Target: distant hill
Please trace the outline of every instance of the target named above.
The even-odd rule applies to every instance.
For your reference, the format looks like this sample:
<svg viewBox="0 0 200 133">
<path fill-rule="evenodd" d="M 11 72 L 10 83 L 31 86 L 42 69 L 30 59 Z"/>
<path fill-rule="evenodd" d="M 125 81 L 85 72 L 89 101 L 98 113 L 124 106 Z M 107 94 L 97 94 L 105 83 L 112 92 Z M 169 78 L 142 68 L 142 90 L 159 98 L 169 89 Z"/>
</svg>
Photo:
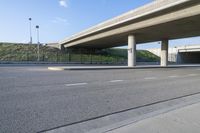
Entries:
<svg viewBox="0 0 200 133">
<path fill-rule="evenodd" d="M 106 49 L 102 50 L 91 56 L 90 54 L 74 54 L 64 53 L 57 48 L 55 48 L 47 46 L 40 45 L 40 59 L 41 61 L 60 62 L 70 62 L 68 61 L 75 62 L 91 62 L 91 60 L 97 62 L 103 61 L 104 62 L 126 62 L 127 60 L 127 50 L 125 49 L 111 48 L 113 49 Z M 30 44 L 32 45 L 26 44 L 22 44 L 4 43 L 0 43 L 0 61 L 37 61 L 37 44 Z M 147 51 L 143 50 L 138 50 L 137 53 L 137 61 L 140 62 L 155 62 L 159 61 L 159 57 Z"/>
</svg>

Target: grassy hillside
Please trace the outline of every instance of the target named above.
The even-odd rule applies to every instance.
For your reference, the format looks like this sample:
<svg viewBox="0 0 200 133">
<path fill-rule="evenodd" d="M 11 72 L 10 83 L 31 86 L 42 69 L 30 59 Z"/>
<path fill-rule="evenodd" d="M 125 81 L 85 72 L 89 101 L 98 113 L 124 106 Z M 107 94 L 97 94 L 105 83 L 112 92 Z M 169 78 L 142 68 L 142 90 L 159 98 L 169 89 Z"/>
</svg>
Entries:
<svg viewBox="0 0 200 133">
<path fill-rule="evenodd" d="M 17 44 L 2 44 L 1 42 L 0 47 L 0 60 L 7 61 L 33 61 L 37 60 L 37 45 Z M 44 58 L 48 57 L 52 58 L 54 53 L 59 53 L 59 50 L 57 49 L 44 46 L 40 46 L 40 58 Z M 46 55 L 45 56 L 45 57 L 42 56 Z"/>
<path fill-rule="evenodd" d="M 137 50 L 137 54 L 136 52 L 137 58 L 137 62 L 157 62 L 160 60 L 160 56 L 159 58 L 157 55 L 155 55 L 148 51 L 144 50 Z M 119 56 L 127 59 L 127 49 L 106 49 L 108 50 L 104 50 L 106 51 L 108 55 L 117 56 Z"/>
<path fill-rule="evenodd" d="M 97 62 L 126 62 L 127 58 L 127 50 L 125 49 L 106 49 L 91 55 L 92 54 L 76 54 L 62 53 L 59 49 L 40 45 L 40 61 L 61 62 L 92 62 L 90 61 Z M 33 45 L 23 44 L 1 43 L 0 43 L 0 61 L 37 61 L 37 45 L 31 44 Z M 137 61 L 141 62 L 144 61 L 159 61 L 159 57 L 158 57 L 151 53 L 147 51 L 137 51 Z"/>
</svg>

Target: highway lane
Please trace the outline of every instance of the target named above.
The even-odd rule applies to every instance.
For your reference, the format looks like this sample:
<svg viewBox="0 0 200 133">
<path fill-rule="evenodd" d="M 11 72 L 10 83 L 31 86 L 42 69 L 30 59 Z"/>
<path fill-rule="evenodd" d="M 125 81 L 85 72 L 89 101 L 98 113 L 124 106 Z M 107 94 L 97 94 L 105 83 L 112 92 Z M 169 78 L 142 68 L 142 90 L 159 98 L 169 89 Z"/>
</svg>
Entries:
<svg viewBox="0 0 200 133">
<path fill-rule="evenodd" d="M 30 67 L 0 67 L 0 132 L 38 132 L 40 131 L 58 127 L 64 125 L 106 115 L 155 102 L 190 94 L 200 92 L 200 68 L 196 67 L 180 68 L 170 68 L 142 69 L 120 70 L 114 70 L 70 71 L 50 71 L 45 67 L 39 66 L 41 67 L 28 66 Z"/>
</svg>

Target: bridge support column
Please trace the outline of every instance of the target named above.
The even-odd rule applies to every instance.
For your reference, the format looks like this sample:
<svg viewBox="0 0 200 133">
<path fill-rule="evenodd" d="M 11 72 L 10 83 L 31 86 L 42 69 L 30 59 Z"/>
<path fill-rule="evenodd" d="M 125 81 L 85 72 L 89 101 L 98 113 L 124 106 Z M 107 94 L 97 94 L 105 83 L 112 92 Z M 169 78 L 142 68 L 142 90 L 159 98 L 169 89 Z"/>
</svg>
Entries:
<svg viewBox="0 0 200 133">
<path fill-rule="evenodd" d="M 168 40 L 166 39 L 167 40 L 162 40 L 161 45 L 161 64 L 159 65 L 163 66 L 167 66 L 168 64 Z"/>
<path fill-rule="evenodd" d="M 65 52 L 65 48 L 63 44 L 62 46 L 60 43 L 59 48 L 61 51 L 62 52 L 64 53 Z"/>
<path fill-rule="evenodd" d="M 135 36 L 133 35 L 129 35 L 128 38 L 128 66 L 131 67 L 136 66 L 136 43 Z"/>
</svg>

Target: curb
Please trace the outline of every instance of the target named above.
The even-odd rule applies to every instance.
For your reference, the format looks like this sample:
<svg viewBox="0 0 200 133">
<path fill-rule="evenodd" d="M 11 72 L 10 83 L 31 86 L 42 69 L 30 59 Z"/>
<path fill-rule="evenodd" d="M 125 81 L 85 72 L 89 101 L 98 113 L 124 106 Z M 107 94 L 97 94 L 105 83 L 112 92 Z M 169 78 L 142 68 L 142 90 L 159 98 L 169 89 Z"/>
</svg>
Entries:
<svg viewBox="0 0 200 133">
<path fill-rule="evenodd" d="M 180 68 L 195 67 L 200 67 L 200 65 L 172 65 L 164 67 L 162 66 L 158 66 L 152 65 L 154 66 L 147 65 L 149 66 L 137 66 L 133 67 L 123 66 L 80 66 L 82 67 L 78 66 L 74 66 L 58 67 L 48 67 L 49 70 L 57 71 L 72 70 L 103 70 L 118 69 L 147 69 L 162 68 Z"/>
</svg>

